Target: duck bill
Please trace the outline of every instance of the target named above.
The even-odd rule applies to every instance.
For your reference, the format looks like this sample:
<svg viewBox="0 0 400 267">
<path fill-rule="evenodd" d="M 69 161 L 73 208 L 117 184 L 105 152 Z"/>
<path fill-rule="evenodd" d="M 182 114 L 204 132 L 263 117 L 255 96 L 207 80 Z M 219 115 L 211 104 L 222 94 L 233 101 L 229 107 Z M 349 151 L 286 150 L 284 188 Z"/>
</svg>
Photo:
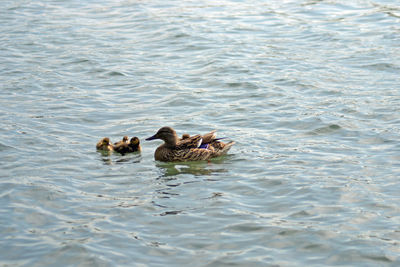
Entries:
<svg viewBox="0 0 400 267">
<path fill-rule="evenodd" d="M 146 141 L 155 140 L 153 139 L 158 139 L 157 134 L 154 135 L 150 137 L 145 139 Z"/>
</svg>

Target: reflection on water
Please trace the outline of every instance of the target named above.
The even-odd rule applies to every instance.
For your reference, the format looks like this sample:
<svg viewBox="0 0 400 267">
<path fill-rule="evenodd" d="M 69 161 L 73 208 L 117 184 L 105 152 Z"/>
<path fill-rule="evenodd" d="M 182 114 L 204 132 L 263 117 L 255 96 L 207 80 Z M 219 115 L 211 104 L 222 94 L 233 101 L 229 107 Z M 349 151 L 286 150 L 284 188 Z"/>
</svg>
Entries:
<svg viewBox="0 0 400 267">
<path fill-rule="evenodd" d="M 226 165 L 222 164 L 226 161 L 226 156 L 216 158 L 209 161 L 180 162 L 179 163 L 173 162 L 164 163 L 160 162 L 157 162 L 156 165 L 161 171 L 162 175 L 159 179 L 163 177 L 176 176 L 180 174 L 191 174 L 197 176 L 201 176 L 227 172 L 226 168 L 225 170 Z"/>
<path fill-rule="evenodd" d="M 98 152 L 101 156 L 101 160 L 102 160 L 104 164 L 109 165 L 116 164 L 135 163 L 140 163 L 142 159 L 141 153 L 139 152 L 132 153 L 124 155 L 121 155 L 117 153 L 113 152 L 105 151 L 98 151 Z"/>
<path fill-rule="evenodd" d="M 156 167 L 159 169 L 161 174 L 155 181 L 160 188 L 156 190 L 152 203 L 156 207 L 161 208 L 159 216 L 178 215 L 182 215 L 192 213 L 204 206 L 208 205 L 206 201 L 210 201 L 222 197 L 224 193 L 212 191 L 203 196 L 198 189 L 195 193 L 188 188 L 204 187 L 208 183 L 218 182 L 218 176 L 228 173 L 226 161 L 229 157 L 225 156 L 209 161 L 205 161 L 170 163 L 156 162 Z M 199 206 L 198 200 L 205 201 Z"/>
</svg>

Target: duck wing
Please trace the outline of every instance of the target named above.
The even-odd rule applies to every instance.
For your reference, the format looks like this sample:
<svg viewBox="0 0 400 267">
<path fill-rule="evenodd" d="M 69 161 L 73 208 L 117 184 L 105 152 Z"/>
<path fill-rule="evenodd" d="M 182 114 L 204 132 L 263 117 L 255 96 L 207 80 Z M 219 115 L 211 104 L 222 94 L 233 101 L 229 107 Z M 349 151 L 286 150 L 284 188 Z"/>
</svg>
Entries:
<svg viewBox="0 0 400 267">
<path fill-rule="evenodd" d="M 201 145 L 202 141 L 202 136 L 200 135 L 196 135 L 179 141 L 175 147 L 174 150 L 184 150 L 188 149 L 197 148 Z"/>
<path fill-rule="evenodd" d="M 172 154 L 172 160 L 170 161 L 191 161 L 206 160 L 212 157 L 213 151 L 208 149 L 196 148 L 191 148 L 193 149 L 178 150 L 174 150 Z"/>
<path fill-rule="evenodd" d="M 203 135 L 202 138 L 202 144 L 207 144 L 212 142 L 212 141 L 216 139 L 216 130 L 214 130 L 210 132 Z"/>
</svg>

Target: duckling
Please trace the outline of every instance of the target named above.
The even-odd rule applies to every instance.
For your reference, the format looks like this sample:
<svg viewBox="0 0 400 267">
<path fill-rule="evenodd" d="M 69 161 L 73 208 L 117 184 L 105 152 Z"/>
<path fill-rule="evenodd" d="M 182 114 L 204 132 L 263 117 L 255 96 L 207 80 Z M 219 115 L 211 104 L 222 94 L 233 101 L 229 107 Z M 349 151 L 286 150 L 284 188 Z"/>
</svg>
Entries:
<svg viewBox="0 0 400 267">
<path fill-rule="evenodd" d="M 127 143 L 129 138 L 127 137 L 129 136 L 124 136 L 122 140 L 114 143 L 114 146 L 117 146 L 121 144 Z"/>
<path fill-rule="evenodd" d="M 110 142 L 110 139 L 107 137 L 103 138 L 96 144 L 96 149 L 98 150 L 109 151 L 113 151 L 113 147 Z"/>
<path fill-rule="evenodd" d="M 187 139 L 191 137 L 190 136 L 188 133 L 183 133 L 185 134 L 182 134 L 181 140 Z"/>
<path fill-rule="evenodd" d="M 138 137 L 132 137 L 129 143 L 121 143 L 115 146 L 114 147 L 114 151 L 121 153 L 123 155 L 127 153 L 137 152 L 141 152 L 141 150 L 140 141 Z"/>
<path fill-rule="evenodd" d="M 206 160 L 226 154 L 227 152 L 235 142 L 231 141 L 227 143 L 222 143 L 216 137 L 215 130 L 202 136 L 198 135 L 193 136 L 183 139 L 179 139 L 174 129 L 170 127 L 161 127 L 156 134 L 146 139 L 147 141 L 156 139 L 160 139 L 165 142 L 157 148 L 154 154 L 155 160 L 168 162 L 175 161 L 185 161 Z"/>
</svg>

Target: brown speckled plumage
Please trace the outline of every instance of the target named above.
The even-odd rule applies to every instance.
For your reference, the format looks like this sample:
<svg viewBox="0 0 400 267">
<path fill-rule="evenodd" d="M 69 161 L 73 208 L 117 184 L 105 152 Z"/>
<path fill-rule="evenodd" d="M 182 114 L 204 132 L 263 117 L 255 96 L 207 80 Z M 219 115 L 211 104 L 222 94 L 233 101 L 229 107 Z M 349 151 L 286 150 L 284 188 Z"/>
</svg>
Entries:
<svg viewBox="0 0 400 267">
<path fill-rule="evenodd" d="M 127 144 L 128 142 L 128 138 L 129 140 L 128 136 L 124 136 L 122 140 L 114 143 L 114 146 L 117 146 L 123 144 Z"/>
<path fill-rule="evenodd" d="M 115 151 L 124 155 L 124 154 L 129 153 L 136 152 L 140 152 L 141 150 L 140 141 L 138 137 L 132 137 L 129 143 L 123 142 L 119 143 L 119 144 L 114 146 L 114 151 Z"/>
<path fill-rule="evenodd" d="M 113 151 L 113 147 L 111 143 L 110 144 L 110 139 L 107 137 L 103 138 L 96 144 L 96 149 L 98 150 L 109 151 Z"/>
<path fill-rule="evenodd" d="M 179 139 L 174 129 L 170 127 L 163 127 L 154 135 L 146 139 L 147 140 L 161 139 L 165 142 L 157 148 L 154 154 L 156 160 L 168 162 L 179 161 L 186 161 L 207 160 L 211 158 L 221 156 L 227 152 L 235 142 L 224 143 L 216 139 L 215 130 L 202 136 L 201 135 L 197 135 L 185 138 Z"/>
</svg>

